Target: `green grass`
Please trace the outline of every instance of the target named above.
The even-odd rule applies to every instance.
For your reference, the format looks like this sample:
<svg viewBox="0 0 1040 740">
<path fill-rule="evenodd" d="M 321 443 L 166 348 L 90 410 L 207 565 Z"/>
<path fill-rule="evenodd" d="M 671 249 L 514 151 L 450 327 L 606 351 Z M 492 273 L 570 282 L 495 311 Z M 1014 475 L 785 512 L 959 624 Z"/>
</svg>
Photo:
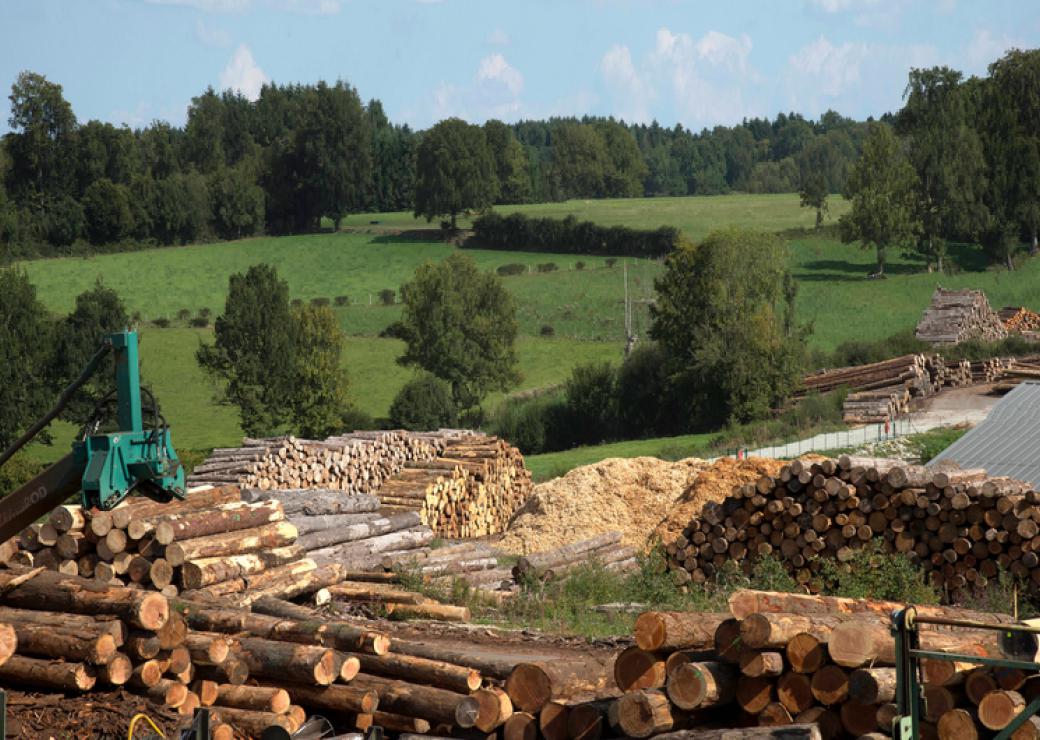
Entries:
<svg viewBox="0 0 1040 740">
<path fill-rule="evenodd" d="M 194 355 L 199 343 L 212 341 L 212 330 L 181 328 L 146 328 L 141 333 L 141 370 L 144 381 L 156 391 L 172 429 L 175 447 L 186 449 L 203 449 L 236 444 L 242 436 L 235 408 L 214 403 L 216 388 L 195 362 Z M 376 417 L 385 417 L 395 393 L 411 376 L 412 371 L 397 364 L 396 359 L 403 351 L 403 343 L 397 340 L 348 336 L 342 360 L 350 378 L 349 395 L 359 408 Z M 517 343 L 523 380 L 517 390 L 538 388 L 563 381 L 574 365 L 581 362 L 618 360 L 622 351 L 621 344 L 602 342 L 569 343 L 565 340 L 521 337 Z M 57 442 L 51 446 L 36 445 L 30 449 L 32 458 L 51 461 L 64 455 L 76 430 L 69 424 L 56 424 L 53 428 Z M 504 394 L 493 394 L 487 401 L 493 403 Z"/>
<path fill-rule="evenodd" d="M 654 228 L 665 225 L 679 227 L 692 239 L 699 240 L 715 229 L 731 226 L 773 231 L 812 227 L 815 222 L 815 211 L 800 207 L 798 194 L 737 194 L 718 196 L 572 200 L 555 203 L 499 206 L 495 210 L 504 214 L 519 212 L 529 216 L 562 218 L 569 215 L 607 225 L 622 225 L 634 228 Z M 416 219 L 409 211 L 352 215 L 345 219 L 344 228 L 376 232 L 388 230 L 437 229 L 440 221 L 428 223 L 423 219 Z M 829 201 L 831 219 L 836 219 L 848 210 L 848 204 L 839 196 L 832 196 Z M 460 218 L 459 227 L 470 227 L 472 219 Z"/>
</svg>

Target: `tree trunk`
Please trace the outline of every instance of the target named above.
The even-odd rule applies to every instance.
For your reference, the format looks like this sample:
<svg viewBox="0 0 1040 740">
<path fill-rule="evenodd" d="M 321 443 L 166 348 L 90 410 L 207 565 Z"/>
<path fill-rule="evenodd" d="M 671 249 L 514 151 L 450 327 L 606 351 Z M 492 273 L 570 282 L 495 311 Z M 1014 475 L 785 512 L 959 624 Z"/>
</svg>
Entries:
<svg viewBox="0 0 1040 740">
<path fill-rule="evenodd" d="M 378 693 L 379 706 L 382 710 L 409 716 L 422 717 L 433 723 L 442 723 L 465 729 L 473 727 L 479 715 L 479 703 L 473 698 L 440 689 L 365 675 L 359 675 L 351 684 L 356 687 L 370 689 Z"/>
<path fill-rule="evenodd" d="M 367 674 L 410 681 L 463 694 L 467 694 L 481 688 L 481 676 L 479 672 L 471 668 L 444 662 L 392 653 L 380 656 L 358 653 L 354 656 L 360 661 L 361 669 Z"/>
<path fill-rule="evenodd" d="M 230 708 L 215 705 L 210 708 L 212 716 L 219 722 L 230 724 L 242 735 L 246 737 L 261 737 L 265 730 L 272 726 L 282 727 L 288 733 L 293 732 L 292 723 L 289 717 L 285 715 Z"/>
<path fill-rule="evenodd" d="M 188 560 L 241 554 L 263 549 L 276 548 L 292 544 L 297 536 L 296 528 L 287 522 L 283 521 L 254 528 L 232 532 L 211 535 L 173 543 L 166 548 L 166 558 L 173 566 L 179 566 Z"/>
<path fill-rule="evenodd" d="M 28 685 L 63 691 L 87 691 L 94 687 L 96 680 L 95 672 L 88 666 L 82 663 L 71 663 L 24 657 L 20 655 L 12 655 L 0 668 L 0 681 L 8 685 Z"/>
<path fill-rule="evenodd" d="M 291 702 L 289 693 L 284 689 L 273 686 L 245 686 L 221 685 L 217 684 L 216 695 L 212 703 L 227 707 L 256 711 L 281 714 L 287 711 Z"/>
<path fill-rule="evenodd" d="M 676 728 L 677 724 L 681 725 L 684 718 L 673 714 L 667 698 L 662 692 L 652 689 L 646 689 L 625 694 L 617 700 L 619 725 L 626 736 L 640 738 L 650 737 Z"/>
<path fill-rule="evenodd" d="M 185 562 L 181 568 L 181 581 L 185 590 L 192 590 L 233 579 L 257 574 L 268 568 L 277 567 L 297 560 L 304 555 L 303 549 L 295 545 L 285 547 L 275 548 L 255 553 L 198 559 Z"/>
<path fill-rule="evenodd" d="M 367 539 L 377 536 L 412 528 L 421 525 L 419 512 L 406 512 L 388 517 L 377 519 L 370 522 L 350 525 L 315 531 L 297 537 L 296 543 L 308 551 L 329 547 L 348 542 Z"/>
<path fill-rule="evenodd" d="M 568 740 L 568 724 L 569 706 L 563 702 L 550 701 L 540 710 L 538 718 L 540 731 L 544 740 Z"/>
<path fill-rule="evenodd" d="M 611 677 L 603 664 L 591 658 L 586 660 L 563 660 L 521 663 L 516 664 L 506 681 L 505 687 L 515 707 L 533 714 L 539 712 L 545 703 L 553 699 L 567 699 L 579 694 L 595 693 L 608 685 Z"/>
<path fill-rule="evenodd" d="M 335 656 L 332 650 L 316 646 L 301 645 L 260 638 L 241 638 L 236 641 L 236 653 L 248 666 L 250 675 L 265 676 L 271 678 L 282 678 L 326 687 L 337 679 L 338 673 L 335 668 Z"/>
<path fill-rule="evenodd" d="M 622 651 L 615 659 L 613 672 L 615 685 L 623 692 L 647 688 L 660 688 L 664 686 L 668 678 L 666 670 L 665 655 L 652 653 L 633 646 Z"/>
<path fill-rule="evenodd" d="M 644 612 L 637 618 L 634 633 L 637 645 L 644 650 L 651 651 L 665 650 L 669 651 L 694 648 L 708 648 L 712 646 L 715 632 L 721 622 L 730 617 L 727 613 L 653 612 Z"/>
<path fill-rule="evenodd" d="M 537 718 L 529 712 L 514 712 L 506 722 L 502 731 L 503 740 L 537 740 L 539 731 Z"/>
<path fill-rule="evenodd" d="M 17 651 L 23 655 L 66 660 L 72 662 L 86 662 L 92 665 L 103 665 L 111 661 L 117 652 L 115 642 L 110 634 L 87 633 L 81 634 L 47 625 L 37 625 L 23 622 L 0 626 L 5 632 L 12 627 L 17 637 Z M 0 644 L 7 644 L 9 639 L 0 639 Z"/>
<path fill-rule="evenodd" d="M 687 663 L 678 669 L 668 678 L 667 693 L 673 704 L 682 709 L 688 710 L 731 703 L 735 697 L 738 675 L 738 671 L 730 664 L 715 662 Z"/>
</svg>

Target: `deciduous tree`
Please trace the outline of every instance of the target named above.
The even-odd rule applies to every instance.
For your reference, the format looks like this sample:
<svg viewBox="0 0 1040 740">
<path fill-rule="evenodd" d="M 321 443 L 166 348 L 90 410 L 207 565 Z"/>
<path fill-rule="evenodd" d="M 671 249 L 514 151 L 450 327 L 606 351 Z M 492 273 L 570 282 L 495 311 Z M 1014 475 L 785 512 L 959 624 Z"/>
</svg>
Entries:
<svg viewBox="0 0 1040 740">
<path fill-rule="evenodd" d="M 415 215 L 425 217 L 429 221 L 436 217 L 450 216 L 451 229 L 455 230 L 457 215 L 467 210 L 482 210 L 493 204 L 498 194 L 498 182 L 495 173 L 495 164 L 483 130 L 456 118 L 451 118 L 440 122 L 424 133 L 417 152 L 416 171 Z"/>
<path fill-rule="evenodd" d="M 323 438 L 342 429 L 343 417 L 347 407 L 347 378 L 341 364 L 344 336 L 330 307 L 305 304 L 292 308 L 293 331 L 294 376 L 290 393 L 292 422 L 294 429 L 304 437 Z"/>
</svg>

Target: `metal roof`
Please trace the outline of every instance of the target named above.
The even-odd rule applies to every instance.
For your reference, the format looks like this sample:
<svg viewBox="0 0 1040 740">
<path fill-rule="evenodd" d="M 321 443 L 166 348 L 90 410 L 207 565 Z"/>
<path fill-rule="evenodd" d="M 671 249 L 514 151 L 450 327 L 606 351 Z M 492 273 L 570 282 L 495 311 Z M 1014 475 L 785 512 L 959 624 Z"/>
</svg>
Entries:
<svg viewBox="0 0 1040 740">
<path fill-rule="evenodd" d="M 1027 381 L 1020 384 L 998 402 L 984 420 L 932 460 L 929 465 L 942 461 L 954 461 L 964 468 L 985 468 L 991 476 L 1004 476 L 1040 485 L 1040 383 Z"/>
</svg>

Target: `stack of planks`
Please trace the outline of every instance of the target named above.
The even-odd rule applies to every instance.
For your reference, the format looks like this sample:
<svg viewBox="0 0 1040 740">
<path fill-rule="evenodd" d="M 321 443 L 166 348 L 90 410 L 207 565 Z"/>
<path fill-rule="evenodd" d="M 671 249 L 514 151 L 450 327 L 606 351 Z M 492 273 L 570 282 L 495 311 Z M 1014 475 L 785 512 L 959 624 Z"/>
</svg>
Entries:
<svg viewBox="0 0 1040 740">
<path fill-rule="evenodd" d="M 329 488 L 355 493 L 367 493 L 377 488 L 385 479 L 399 471 L 407 462 L 435 458 L 445 439 L 459 433 L 451 431 L 423 434 L 394 431 L 381 432 L 358 432 L 330 437 L 325 440 L 302 440 L 290 436 L 258 439 L 245 438 L 241 448 L 218 448 L 201 464 L 194 469 L 188 481 L 191 486 L 233 484 L 265 490 L 284 488 Z"/>
<path fill-rule="evenodd" d="M 709 502 L 676 540 L 666 545 L 670 566 L 680 583 L 711 581 L 722 565 L 733 559 L 748 573 L 757 557 L 774 555 L 799 583 L 818 593 L 822 585 L 818 576 L 823 561 L 847 562 L 860 549 L 875 541 L 887 552 L 901 553 L 924 568 L 932 584 L 951 596 L 981 586 L 1004 571 L 1028 583 L 1031 592 L 1040 594 L 1040 494 L 1027 484 L 1005 478 L 989 478 L 983 469 L 932 469 L 891 460 L 843 456 L 837 460 L 821 460 L 811 464 L 796 460 L 783 467 L 776 478 L 763 476 L 754 483 L 739 486 L 721 503 Z"/>
<path fill-rule="evenodd" d="M 402 470 L 387 480 L 377 491 L 385 510 L 391 512 L 417 511 L 422 523 L 429 526 L 437 536 L 451 539 L 487 536 L 503 532 L 512 516 L 529 497 L 531 489 L 531 476 L 518 449 L 497 437 L 472 434 L 444 439 L 441 453 L 435 458 L 405 463 Z"/>
<path fill-rule="evenodd" d="M 635 622 L 635 645 L 623 651 L 615 661 L 614 678 L 623 696 L 608 707 L 602 721 L 617 727 L 616 736 L 647 737 L 706 723 L 780 728 L 798 724 L 816 724 L 824 740 L 891 735 L 896 685 L 895 646 L 890 623 L 890 612 L 903 606 L 897 603 L 795 594 L 741 591 L 730 597 L 728 613 L 646 612 Z M 1040 695 L 1040 676 L 1029 677 L 1023 671 L 979 669 L 968 663 L 926 660 L 921 665 L 925 699 L 924 736 L 950 740 L 978 738 L 1005 727 L 1030 699 Z M 996 632 L 979 630 L 951 632 L 921 626 L 921 641 L 923 649 L 1001 658 Z M 1006 624 L 1011 617 L 940 607 L 918 607 L 918 615 Z M 1033 717 L 1015 737 L 1040 738 L 1040 721 Z"/>
<path fill-rule="evenodd" d="M 919 340 L 938 345 L 953 344 L 973 339 L 980 339 L 984 341 L 996 341 L 1006 338 L 1007 330 L 999 317 L 991 308 L 984 292 L 980 290 L 947 290 L 937 288 L 928 307 L 917 325 L 915 335 Z"/>
<path fill-rule="evenodd" d="M 1000 380 L 1011 361 L 1011 358 L 1001 358 L 997 357 L 988 359 L 971 362 L 972 383 L 983 384 L 994 382 Z"/>
<path fill-rule="evenodd" d="M 852 424 L 883 423 L 894 419 L 909 412 L 910 408 L 911 395 L 905 387 L 897 386 L 862 392 L 848 393 L 843 402 L 843 423 Z"/>
<path fill-rule="evenodd" d="M 1027 337 L 1040 338 L 1040 314 L 1025 307 L 1004 307 L 997 313 L 1008 334 L 1019 334 Z"/>
</svg>

